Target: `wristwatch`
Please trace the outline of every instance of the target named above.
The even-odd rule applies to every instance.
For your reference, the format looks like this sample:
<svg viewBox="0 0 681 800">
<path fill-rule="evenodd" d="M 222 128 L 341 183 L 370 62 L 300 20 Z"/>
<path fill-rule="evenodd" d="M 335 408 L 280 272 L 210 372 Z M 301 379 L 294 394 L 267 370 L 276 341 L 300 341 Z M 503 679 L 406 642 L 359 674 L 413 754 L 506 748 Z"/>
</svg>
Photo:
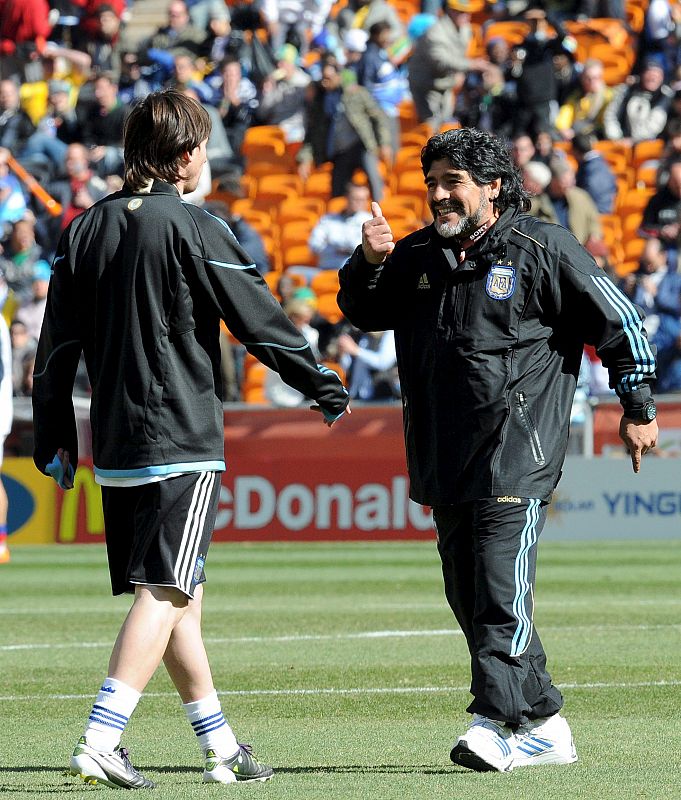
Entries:
<svg viewBox="0 0 681 800">
<path fill-rule="evenodd" d="M 650 422 L 656 418 L 657 414 L 657 409 L 654 400 L 649 399 L 641 406 L 625 409 L 625 416 L 630 419 L 638 421 Z"/>
</svg>

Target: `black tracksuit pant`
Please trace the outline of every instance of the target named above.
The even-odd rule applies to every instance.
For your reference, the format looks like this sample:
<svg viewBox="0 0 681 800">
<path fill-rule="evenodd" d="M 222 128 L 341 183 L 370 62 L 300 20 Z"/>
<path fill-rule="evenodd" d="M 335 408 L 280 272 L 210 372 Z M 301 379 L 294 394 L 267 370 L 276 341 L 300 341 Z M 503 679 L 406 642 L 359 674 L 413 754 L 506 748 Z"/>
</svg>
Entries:
<svg viewBox="0 0 681 800">
<path fill-rule="evenodd" d="M 446 597 L 466 638 L 471 656 L 472 675 L 471 692 L 474 698 L 467 711 L 516 726 L 533 719 L 552 715 L 562 707 L 562 696 L 552 683 L 546 668 L 546 656 L 533 624 L 533 606 L 537 541 L 546 519 L 546 504 L 534 499 L 493 497 L 456 505 L 438 506 L 433 509 L 443 573 Z"/>
</svg>

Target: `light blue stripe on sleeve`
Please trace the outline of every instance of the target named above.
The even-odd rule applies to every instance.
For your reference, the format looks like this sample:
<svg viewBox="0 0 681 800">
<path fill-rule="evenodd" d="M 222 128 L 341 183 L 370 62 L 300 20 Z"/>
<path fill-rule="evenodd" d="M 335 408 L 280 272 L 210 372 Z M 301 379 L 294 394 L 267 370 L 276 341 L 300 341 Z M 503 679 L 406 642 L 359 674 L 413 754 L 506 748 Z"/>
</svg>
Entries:
<svg viewBox="0 0 681 800">
<path fill-rule="evenodd" d="M 238 270 L 246 270 L 255 268 L 255 264 L 245 265 L 222 262 L 214 260 L 208 259 L 207 263 L 223 268 L 233 269 Z"/>
<path fill-rule="evenodd" d="M 631 391 L 647 375 L 651 375 L 655 369 L 655 360 L 647 340 L 642 331 L 642 324 L 634 307 L 621 291 L 616 288 L 607 278 L 598 276 L 591 276 L 596 286 L 610 304 L 616 311 L 622 322 L 624 332 L 629 342 L 636 365 L 634 373 L 624 376 L 619 383 L 618 386 L 622 392 Z"/>
<path fill-rule="evenodd" d="M 275 343 L 267 342 L 241 342 L 246 346 L 271 347 L 284 350 L 296 352 L 298 351 L 302 351 L 310 347 L 309 343 L 299 347 L 295 347 L 287 346 Z"/>
</svg>

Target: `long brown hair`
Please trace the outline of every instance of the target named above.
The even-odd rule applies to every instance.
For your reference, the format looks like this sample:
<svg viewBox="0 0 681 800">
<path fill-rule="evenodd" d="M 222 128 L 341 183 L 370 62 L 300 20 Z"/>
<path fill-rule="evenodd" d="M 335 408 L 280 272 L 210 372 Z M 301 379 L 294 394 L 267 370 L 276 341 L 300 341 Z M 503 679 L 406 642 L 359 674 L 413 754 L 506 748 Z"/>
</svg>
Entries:
<svg viewBox="0 0 681 800">
<path fill-rule="evenodd" d="M 174 184 L 180 180 L 181 158 L 184 153 L 193 151 L 201 142 L 208 138 L 211 128 L 210 117 L 204 108 L 195 100 L 173 89 L 150 93 L 135 106 L 126 120 L 124 131 L 125 182 L 134 192 L 142 189 L 150 180 L 155 178 Z"/>
</svg>

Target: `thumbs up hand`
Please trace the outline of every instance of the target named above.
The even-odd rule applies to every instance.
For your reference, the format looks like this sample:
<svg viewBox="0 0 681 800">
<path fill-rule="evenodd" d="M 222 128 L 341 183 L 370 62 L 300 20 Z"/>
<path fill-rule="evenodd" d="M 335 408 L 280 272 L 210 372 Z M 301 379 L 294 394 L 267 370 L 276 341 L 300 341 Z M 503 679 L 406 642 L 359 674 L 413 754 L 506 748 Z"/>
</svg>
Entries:
<svg viewBox="0 0 681 800">
<path fill-rule="evenodd" d="M 373 201 L 371 205 L 372 218 L 364 223 L 362 227 L 362 245 L 364 256 L 369 263 L 376 264 L 382 263 L 393 250 L 395 245 L 390 227 L 383 215 L 379 204 Z"/>
</svg>

